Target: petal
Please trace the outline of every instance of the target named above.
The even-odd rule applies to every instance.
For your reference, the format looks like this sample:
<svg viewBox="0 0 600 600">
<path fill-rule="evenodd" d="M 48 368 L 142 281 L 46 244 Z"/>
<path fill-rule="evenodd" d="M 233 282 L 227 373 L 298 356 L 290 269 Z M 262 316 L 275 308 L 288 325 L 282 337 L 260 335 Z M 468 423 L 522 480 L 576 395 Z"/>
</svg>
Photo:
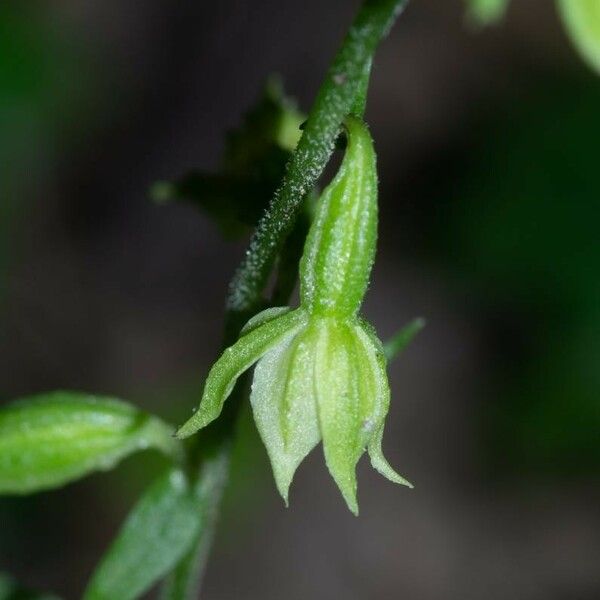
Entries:
<svg viewBox="0 0 600 600">
<path fill-rule="evenodd" d="M 358 514 L 358 507 L 356 497 L 356 477 L 355 470 L 357 462 L 364 450 L 361 440 L 361 416 L 359 390 L 356 379 L 353 375 L 353 342 L 351 333 L 345 325 L 336 323 L 333 319 L 323 319 L 319 321 L 318 338 L 316 343 L 314 384 L 321 432 L 327 466 L 338 486 L 349 508 L 354 514 Z"/>
<path fill-rule="evenodd" d="M 307 455 L 320 441 L 320 435 L 312 383 L 313 379 L 314 348 L 310 341 L 310 332 L 304 331 L 297 334 L 294 338 L 276 346 L 262 357 L 256 367 L 252 387 L 251 400 L 255 421 L 271 462 L 277 486 L 287 506 L 289 487 L 298 466 Z"/>
<path fill-rule="evenodd" d="M 230 394 L 239 376 L 274 346 L 292 337 L 306 322 L 307 317 L 304 311 L 298 310 L 282 315 L 266 322 L 240 338 L 234 345 L 227 348 L 213 366 L 206 380 L 202 400 L 196 413 L 177 431 L 176 436 L 180 438 L 188 437 L 218 417 L 225 401 Z"/>
</svg>

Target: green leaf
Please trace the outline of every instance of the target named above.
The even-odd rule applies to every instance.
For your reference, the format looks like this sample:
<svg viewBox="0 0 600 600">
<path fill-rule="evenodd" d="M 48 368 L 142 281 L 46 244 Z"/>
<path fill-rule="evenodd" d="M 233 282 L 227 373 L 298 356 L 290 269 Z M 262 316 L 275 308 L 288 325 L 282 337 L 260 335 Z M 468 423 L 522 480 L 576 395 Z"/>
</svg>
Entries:
<svg viewBox="0 0 600 600">
<path fill-rule="evenodd" d="M 170 455 L 176 455 L 180 445 L 171 437 L 172 428 L 160 420 L 121 401 L 72 392 L 53 392 L 14 402 L 0 409 L 0 494 L 24 494 L 57 487 L 95 471 L 111 469 L 123 458 L 137 451 L 153 448 Z"/>
<path fill-rule="evenodd" d="M 5 573 L 0 573 L 0 600 L 59 600 L 58 596 L 51 594 L 34 592 L 20 587 L 14 579 Z"/>
<path fill-rule="evenodd" d="M 201 526 L 197 533 L 196 538 L 190 549 L 165 581 L 161 596 L 162 600 L 191 600 L 197 598 L 201 579 L 207 562 L 213 537 L 215 532 L 221 498 L 228 479 L 230 456 L 230 438 L 221 439 L 216 442 L 216 446 L 209 444 L 202 444 L 200 449 L 202 457 L 201 467 L 196 479 L 194 490 L 196 501 L 196 509 L 202 516 Z"/>
<path fill-rule="evenodd" d="M 158 580 L 170 571 L 192 546 L 202 524 L 202 517 L 192 486 L 183 471 L 174 468 L 161 477 L 151 486 L 131 512 L 116 539 L 94 573 L 84 596 L 84 600 L 130 600 L 138 597 L 146 591 Z"/>
<path fill-rule="evenodd" d="M 274 147 L 290 152 L 294 150 L 301 135 L 300 126 L 306 117 L 298 111 L 295 103 L 285 95 L 281 81 L 276 77 L 270 79 L 266 85 L 261 99 L 252 109 L 245 114 L 241 126 L 228 134 L 224 162 L 224 168 L 226 172 L 243 176 L 265 170 L 265 159 Z"/>
<path fill-rule="evenodd" d="M 573 42 L 583 57 L 596 72 L 600 73 L 600 2 L 596 0 L 558 0 L 558 7 L 564 24 Z"/>
<path fill-rule="evenodd" d="M 467 0 L 467 17 L 470 22 L 478 26 L 485 26 L 493 24 L 497 22 L 503 18 L 508 7 L 509 0 Z"/>
</svg>

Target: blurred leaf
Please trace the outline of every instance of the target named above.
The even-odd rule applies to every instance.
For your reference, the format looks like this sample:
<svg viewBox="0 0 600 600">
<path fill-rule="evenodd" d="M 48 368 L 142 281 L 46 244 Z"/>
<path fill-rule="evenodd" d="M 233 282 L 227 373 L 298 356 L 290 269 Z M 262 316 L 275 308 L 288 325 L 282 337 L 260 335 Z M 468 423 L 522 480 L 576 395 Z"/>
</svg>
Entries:
<svg viewBox="0 0 600 600">
<path fill-rule="evenodd" d="M 111 469 L 123 458 L 134 452 L 150 448 L 158 449 L 170 455 L 176 454 L 179 448 L 172 436 L 172 428 L 160 420 L 120 401 L 71 392 L 54 392 L 14 402 L 0 409 L 0 494 L 22 494 L 57 487 L 95 471 Z"/>
<path fill-rule="evenodd" d="M 283 175 L 288 160 L 301 134 L 299 127 L 304 118 L 284 94 L 278 80 L 270 80 L 259 103 L 246 114 L 240 128 L 228 134 L 226 148 L 220 172 L 214 174 L 193 172 L 174 182 L 157 182 L 151 189 L 151 196 L 158 202 L 162 203 L 174 200 L 187 200 L 197 205 L 215 220 L 227 237 L 237 236 L 254 226 L 265 209 Z"/>
<path fill-rule="evenodd" d="M 33 592 L 22 588 L 15 582 L 13 578 L 4 573 L 0 573 L 0 600 L 59 600 L 59 598 L 53 594 Z"/>
<path fill-rule="evenodd" d="M 574 44 L 584 58 L 596 72 L 600 73 L 600 2 L 596 0 L 557 0 L 559 9 L 566 28 Z"/>
<path fill-rule="evenodd" d="M 274 146 L 291 153 L 295 148 L 301 134 L 300 127 L 305 118 L 297 109 L 295 105 L 284 93 L 280 80 L 273 78 L 267 82 L 263 95 L 257 105 L 247 112 L 240 128 L 229 133 L 227 137 L 227 144 L 224 159 L 224 169 L 228 172 L 239 174 L 248 174 L 255 170 L 269 153 Z"/>
<path fill-rule="evenodd" d="M 389 340 L 384 345 L 384 353 L 387 361 L 391 361 L 402 352 L 420 331 L 425 327 L 426 323 L 425 319 L 421 318 L 416 318 L 410 322 L 401 329 Z"/>
<path fill-rule="evenodd" d="M 21 236 L 26 237 L 26 214 L 35 208 L 35 202 L 25 201 L 47 175 L 47 166 L 55 164 L 57 153 L 76 139 L 87 139 L 89 135 L 89 120 L 97 112 L 98 96 L 97 87 L 103 76 L 91 68 L 94 45 L 86 42 L 75 27 L 76 19 L 56 19 L 56 7 L 53 3 L 0 1 L 0 309 L 12 261 L 18 258 Z"/>
<path fill-rule="evenodd" d="M 186 554 L 166 579 L 162 589 L 161 600 L 190 600 L 198 597 L 198 591 L 214 535 L 219 510 L 220 502 L 229 475 L 230 447 L 229 440 L 223 439 L 206 444 L 206 439 L 199 449 L 203 456 L 200 471 L 197 476 L 194 486 L 194 493 L 196 510 L 201 517 L 201 526 L 197 532 L 194 542 Z"/>
<path fill-rule="evenodd" d="M 509 0 L 467 0 L 467 17 L 470 22 L 479 26 L 487 26 L 495 23 L 502 19 L 506 12 L 509 4 Z"/>
<path fill-rule="evenodd" d="M 159 478 L 142 497 L 129 515 L 116 539 L 94 573 L 84 596 L 84 600 L 130 600 L 138 597 L 169 572 L 193 545 L 201 526 L 203 516 L 189 480 L 183 471 L 174 469 Z"/>
</svg>

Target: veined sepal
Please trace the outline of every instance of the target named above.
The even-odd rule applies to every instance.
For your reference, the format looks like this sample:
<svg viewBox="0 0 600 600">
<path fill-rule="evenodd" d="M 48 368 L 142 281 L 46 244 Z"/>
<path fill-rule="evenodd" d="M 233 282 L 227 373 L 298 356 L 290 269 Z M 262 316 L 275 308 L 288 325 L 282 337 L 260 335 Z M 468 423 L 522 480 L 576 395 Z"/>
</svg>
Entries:
<svg viewBox="0 0 600 600">
<path fill-rule="evenodd" d="M 278 490 L 287 505 L 289 488 L 295 472 L 300 463 L 319 442 L 321 438 L 317 416 L 314 377 L 315 364 L 314 339 L 318 332 L 311 326 L 299 332 L 295 337 L 279 344 L 266 353 L 256 366 L 250 399 L 256 424 L 262 440 L 269 456 Z"/>
</svg>

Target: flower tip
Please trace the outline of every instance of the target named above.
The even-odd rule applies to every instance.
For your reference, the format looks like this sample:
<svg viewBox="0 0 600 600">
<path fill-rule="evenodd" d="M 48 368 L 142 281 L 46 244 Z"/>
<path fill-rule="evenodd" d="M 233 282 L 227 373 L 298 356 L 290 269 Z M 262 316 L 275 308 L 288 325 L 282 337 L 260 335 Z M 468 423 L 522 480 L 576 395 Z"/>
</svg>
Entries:
<svg viewBox="0 0 600 600">
<path fill-rule="evenodd" d="M 289 508 L 289 489 L 291 481 L 281 481 L 276 476 L 276 485 L 279 493 L 284 503 L 286 508 Z"/>
<path fill-rule="evenodd" d="M 173 436 L 181 440 L 189 437 L 198 431 L 202 426 L 197 423 L 193 416 L 192 418 L 179 427 Z"/>
<path fill-rule="evenodd" d="M 189 437 L 193 434 L 193 432 L 189 432 L 185 429 L 185 425 L 176 430 L 173 434 L 173 437 L 177 439 L 181 440 L 185 439 Z"/>
<path fill-rule="evenodd" d="M 343 490 L 339 490 L 343 492 L 342 494 L 347 506 L 351 513 L 355 516 L 359 516 L 359 508 L 356 495 L 356 489 L 351 493 L 347 493 Z"/>
</svg>

